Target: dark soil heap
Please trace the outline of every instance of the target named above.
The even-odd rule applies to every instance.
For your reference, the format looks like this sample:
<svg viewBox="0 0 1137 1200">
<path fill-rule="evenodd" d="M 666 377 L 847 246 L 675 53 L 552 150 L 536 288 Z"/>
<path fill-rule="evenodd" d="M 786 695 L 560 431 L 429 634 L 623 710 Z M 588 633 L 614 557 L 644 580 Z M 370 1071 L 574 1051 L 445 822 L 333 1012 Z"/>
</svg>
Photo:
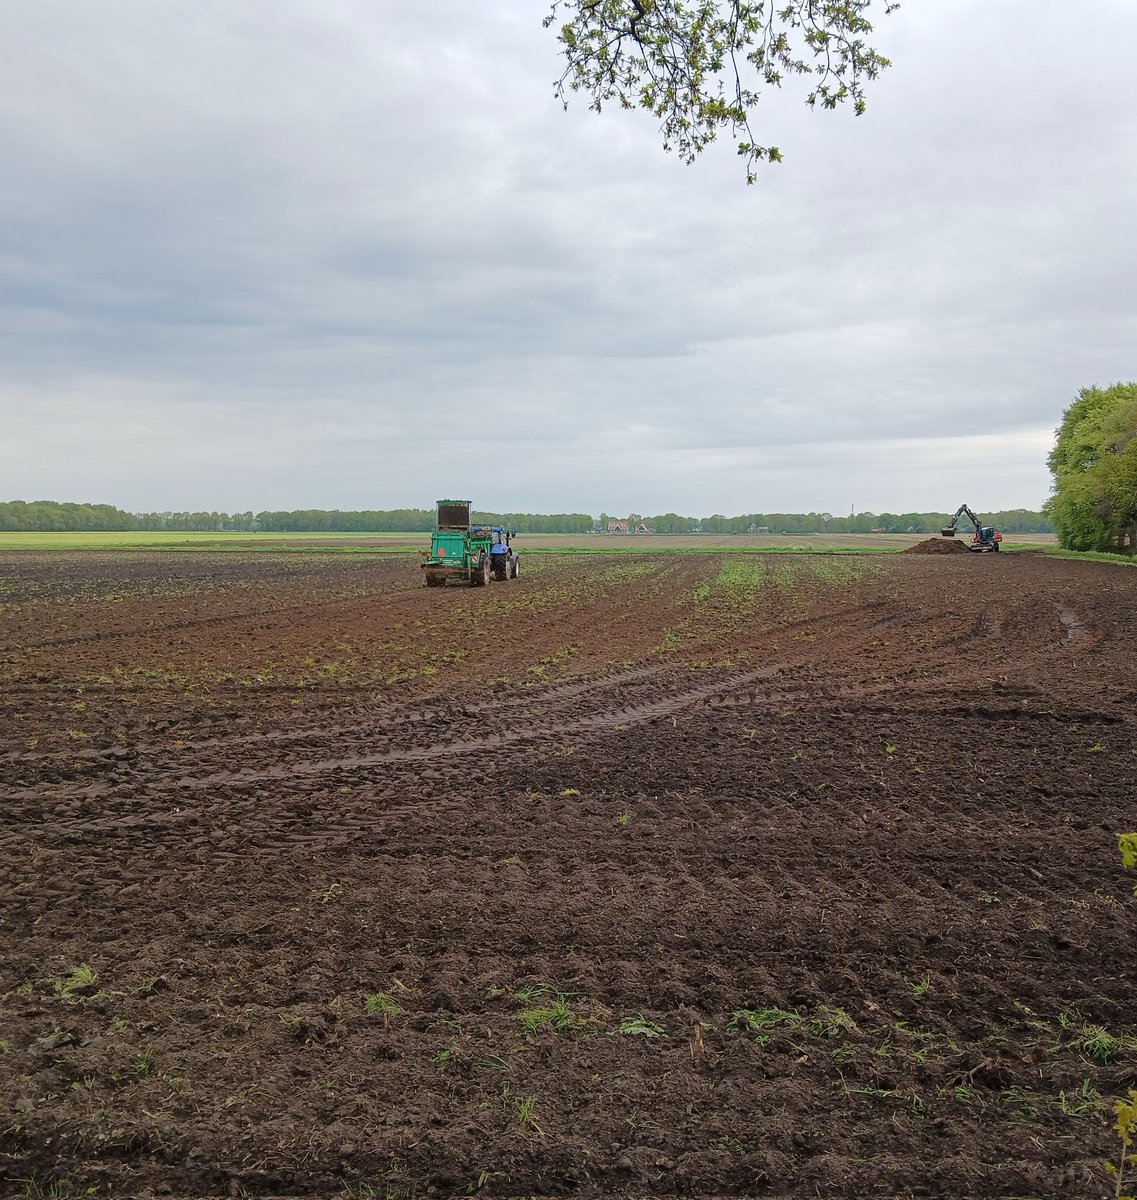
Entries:
<svg viewBox="0 0 1137 1200">
<path fill-rule="evenodd" d="M 953 539 L 938 537 L 933 537 L 907 548 L 903 553 L 928 555 L 960 553 L 969 553 L 968 549 L 966 544 Z"/>
</svg>

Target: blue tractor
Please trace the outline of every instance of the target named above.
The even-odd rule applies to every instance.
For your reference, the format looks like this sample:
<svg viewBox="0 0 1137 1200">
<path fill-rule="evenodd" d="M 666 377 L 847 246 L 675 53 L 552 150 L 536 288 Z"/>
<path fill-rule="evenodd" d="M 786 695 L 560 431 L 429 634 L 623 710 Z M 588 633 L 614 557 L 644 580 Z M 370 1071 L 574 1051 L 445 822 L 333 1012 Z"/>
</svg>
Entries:
<svg viewBox="0 0 1137 1200">
<path fill-rule="evenodd" d="M 510 543 L 516 532 L 501 526 L 475 526 L 471 532 L 473 537 L 488 538 L 492 576 L 499 581 L 506 581 L 517 577 L 519 573 L 519 556 Z"/>
</svg>

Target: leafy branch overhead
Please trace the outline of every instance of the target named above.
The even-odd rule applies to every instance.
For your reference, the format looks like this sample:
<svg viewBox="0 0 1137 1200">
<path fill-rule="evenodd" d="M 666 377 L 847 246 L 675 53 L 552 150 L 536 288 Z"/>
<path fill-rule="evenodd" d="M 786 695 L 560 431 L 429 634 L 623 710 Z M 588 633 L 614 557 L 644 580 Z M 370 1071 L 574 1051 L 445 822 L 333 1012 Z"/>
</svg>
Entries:
<svg viewBox="0 0 1137 1200">
<path fill-rule="evenodd" d="M 864 85 L 891 64 L 865 41 L 874 28 L 866 16 L 875 1 L 886 15 L 899 6 L 889 0 L 728 0 L 554 0 L 543 25 L 557 25 L 566 65 L 555 86 L 558 97 L 567 105 L 569 91 L 586 93 L 595 112 L 612 102 L 625 109 L 644 108 L 660 119 L 664 148 L 675 151 L 689 164 L 724 130 L 742 138 L 737 151 L 746 161 L 748 182 L 753 182 L 758 162 L 782 160 L 778 146 L 757 144 L 749 126 L 763 87 L 780 87 L 788 76 L 808 76 L 807 104 L 829 109 L 850 101 L 859 116 L 865 109 Z"/>
</svg>

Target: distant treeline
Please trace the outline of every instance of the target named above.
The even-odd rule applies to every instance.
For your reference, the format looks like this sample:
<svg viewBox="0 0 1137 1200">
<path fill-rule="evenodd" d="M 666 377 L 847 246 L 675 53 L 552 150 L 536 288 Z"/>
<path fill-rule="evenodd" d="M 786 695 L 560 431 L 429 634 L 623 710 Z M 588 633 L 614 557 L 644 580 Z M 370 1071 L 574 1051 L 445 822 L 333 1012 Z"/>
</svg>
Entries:
<svg viewBox="0 0 1137 1200">
<path fill-rule="evenodd" d="M 437 512 L 432 508 L 382 511 L 299 510 L 288 512 L 263 512 L 256 515 L 257 528 L 264 531 L 283 532 L 431 532 L 435 527 Z M 595 519 L 589 514 L 557 514 L 491 513 L 474 511 L 471 520 L 485 524 L 502 524 L 526 533 L 575 533 L 590 532 L 595 526 Z"/>
<path fill-rule="evenodd" d="M 936 533 L 951 517 L 951 513 L 932 513 L 876 514 L 866 512 L 848 516 L 836 516 L 825 513 L 790 514 L 784 513 L 760 513 L 729 517 L 721 515 L 698 518 L 669 513 L 655 516 L 643 516 L 634 513 L 618 518 L 601 513 L 600 527 L 606 530 L 610 520 L 626 521 L 631 529 L 643 524 L 656 534 L 710 533 L 715 534 L 737 534 L 759 532 L 798 535 L 817 533 Z M 1040 512 L 1022 509 L 983 513 L 975 509 L 976 517 L 1006 533 L 1051 533 L 1054 528 L 1047 516 Z"/>
<path fill-rule="evenodd" d="M 429 532 L 435 525 L 435 509 L 409 509 L 362 511 L 297 510 L 286 512 L 167 512 L 131 514 L 106 504 L 0 501 L 0 531 L 122 531 L 131 530 L 220 532 Z M 950 513 L 860 514 L 844 517 L 821 513 L 795 514 L 774 513 L 733 516 L 686 517 L 673 513 L 645 517 L 634 513 L 618 518 L 602 513 L 598 520 L 589 514 L 539 514 L 474 512 L 474 521 L 507 525 L 521 533 L 587 533 L 596 529 L 607 530 L 609 521 L 624 520 L 633 528 L 642 524 L 658 534 L 738 534 L 756 532 L 797 535 L 816 533 L 935 533 L 950 517 Z M 1006 533 L 1053 532 L 1051 522 L 1040 512 L 1018 509 L 976 515 Z"/>
<path fill-rule="evenodd" d="M 121 531 L 141 528 L 137 517 L 107 504 L 82 504 L 47 501 L 24 502 L 18 501 L 0 502 L 0 531 Z"/>
<path fill-rule="evenodd" d="M 61 503 L 50 501 L 0 501 L 0 531 L 21 531 L 36 532 L 149 530 L 153 531 L 318 532 L 370 533 L 375 532 L 429 532 L 435 528 L 435 508 L 373 511 L 299 510 L 284 512 L 160 512 L 131 514 L 108 505 Z M 488 524 L 504 524 L 525 533 L 582 533 L 594 530 L 595 518 L 587 514 L 501 514 L 474 512 L 473 520 Z"/>
</svg>

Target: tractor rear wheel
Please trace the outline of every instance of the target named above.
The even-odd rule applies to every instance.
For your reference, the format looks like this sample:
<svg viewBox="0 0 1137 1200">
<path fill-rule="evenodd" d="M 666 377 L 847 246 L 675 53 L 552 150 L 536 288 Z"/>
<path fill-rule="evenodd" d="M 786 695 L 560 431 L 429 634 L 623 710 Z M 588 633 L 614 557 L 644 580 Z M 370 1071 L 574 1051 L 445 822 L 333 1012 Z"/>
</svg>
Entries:
<svg viewBox="0 0 1137 1200">
<path fill-rule="evenodd" d="M 511 578 L 516 579 L 519 574 L 519 557 L 516 555 L 512 555 L 509 569 Z"/>
<path fill-rule="evenodd" d="M 509 561 L 507 555 L 500 555 L 494 560 L 493 569 L 494 578 L 500 581 L 506 581 L 510 578 Z"/>
</svg>

